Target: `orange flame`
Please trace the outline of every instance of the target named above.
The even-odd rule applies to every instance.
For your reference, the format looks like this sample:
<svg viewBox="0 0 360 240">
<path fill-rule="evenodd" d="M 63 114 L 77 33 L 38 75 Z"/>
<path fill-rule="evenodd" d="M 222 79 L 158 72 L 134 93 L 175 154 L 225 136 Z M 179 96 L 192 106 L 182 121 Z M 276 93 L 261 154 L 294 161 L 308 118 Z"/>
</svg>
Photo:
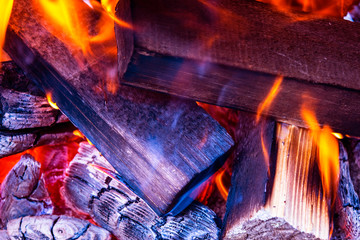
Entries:
<svg viewBox="0 0 360 240">
<path fill-rule="evenodd" d="M 279 11 L 287 12 L 290 10 L 299 10 L 308 13 L 313 13 L 317 15 L 324 16 L 338 16 L 342 17 L 342 16 L 346 15 L 347 8 L 351 5 L 351 1 L 339 0 L 257 0 L 262 2 L 269 3 L 277 7 Z"/>
<path fill-rule="evenodd" d="M 74 130 L 73 133 L 74 135 L 82 138 L 87 140 L 87 141 L 90 145 L 94 146 L 92 142 L 88 139 L 86 137 L 80 130 Z"/>
<path fill-rule="evenodd" d="M 13 4 L 13 0 L 0 0 L 0 24 L 0 61 L 2 61 L 3 57 L 2 49 L 5 41 L 5 36 L 7 28 L 11 13 Z M 1 68 L 1 64 L 0 66 Z"/>
<path fill-rule="evenodd" d="M 261 115 L 270 108 L 271 105 L 273 101 L 279 92 L 281 83 L 282 83 L 283 77 L 284 76 L 277 76 L 273 85 L 265 99 L 259 105 L 257 111 L 256 119 L 256 123 L 259 123 Z M 263 135 L 264 130 L 262 125 L 261 130 L 261 144 L 264 156 L 267 166 L 269 166 L 269 153 L 266 147 L 266 144 Z M 268 167 L 268 174 L 270 174 L 270 170 Z"/>
<path fill-rule="evenodd" d="M 39 0 L 38 2 L 40 7 L 43 11 L 46 19 L 56 28 L 57 34 L 62 34 L 63 32 L 66 36 L 72 43 L 81 48 L 84 54 L 90 50 L 89 44 L 90 38 L 87 30 L 82 24 L 80 13 L 84 7 L 82 2 L 78 0 Z"/>
<path fill-rule="evenodd" d="M 301 110 L 302 117 L 309 127 L 314 137 L 314 140 L 318 148 L 318 154 L 317 163 L 319 168 L 323 189 L 324 194 L 331 203 L 331 208 L 335 207 L 334 206 L 339 180 L 339 174 L 340 170 L 339 163 L 339 148 L 337 139 L 334 136 L 330 127 L 326 125 L 322 128 L 319 125 L 313 112 L 307 108 L 303 106 Z"/>
<path fill-rule="evenodd" d="M 47 93 L 46 95 L 47 99 L 48 102 L 51 107 L 55 109 L 59 109 L 59 108 L 56 103 L 52 100 L 52 94 L 51 93 Z"/>
<path fill-rule="evenodd" d="M 218 173 L 215 178 L 215 182 L 218 189 L 222 197 L 226 200 L 228 196 L 228 188 L 224 185 L 223 178 L 225 171 L 226 173 L 226 168 L 222 168 Z"/>
</svg>

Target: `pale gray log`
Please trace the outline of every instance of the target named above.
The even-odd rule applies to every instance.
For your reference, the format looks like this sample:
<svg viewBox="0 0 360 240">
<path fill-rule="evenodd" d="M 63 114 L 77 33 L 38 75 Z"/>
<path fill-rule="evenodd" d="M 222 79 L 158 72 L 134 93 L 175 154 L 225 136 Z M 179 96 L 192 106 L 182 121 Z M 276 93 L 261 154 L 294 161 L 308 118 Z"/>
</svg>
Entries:
<svg viewBox="0 0 360 240">
<path fill-rule="evenodd" d="M 8 235 L 6 230 L 0 230 L 0 240 L 10 240 L 10 236 Z"/>
<path fill-rule="evenodd" d="M 48 215 L 44 215 L 42 216 L 26 217 L 20 218 L 10 221 L 7 225 L 7 232 L 9 236 L 13 239 L 33 240 L 37 239 L 46 240 L 55 240 L 70 239 L 87 240 L 91 239 L 106 240 L 110 240 L 111 238 L 109 232 L 88 222 L 88 221 L 66 216 Z"/>
<path fill-rule="evenodd" d="M 86 143 L 80 143 L 79 152 L 72 161 L 66 172 L 66 176 L 64 182 L 63 194 L 68 203 L 74 209 L 91 215 L 94 220 L 102 227 L 109 230 L 120 239 L 218 239 L 219 229 L 215 223 L 216 216 L 214 212 L 201 204 L 194 203 L 178 216 L 159 217 L 147 204 L 124 185 L 112 176 L 105 173 L 102 169 L 109 171 L 116 172 L 100 153 L 93 147 Z"/>
<path fill-rule="evenodd" d="M 1 186 L 0 213 L 0 228 L 4 228 L 9 220 L 29 215 L 34 215 L 51 214 L 53 209 L 51 201 L 45 186 L 44 181 L 40 172 L 40 165 L 30 154 L 26 154 L 21 157 L 20 161 L 16 164 L 6 177 Z"/>
</svg>

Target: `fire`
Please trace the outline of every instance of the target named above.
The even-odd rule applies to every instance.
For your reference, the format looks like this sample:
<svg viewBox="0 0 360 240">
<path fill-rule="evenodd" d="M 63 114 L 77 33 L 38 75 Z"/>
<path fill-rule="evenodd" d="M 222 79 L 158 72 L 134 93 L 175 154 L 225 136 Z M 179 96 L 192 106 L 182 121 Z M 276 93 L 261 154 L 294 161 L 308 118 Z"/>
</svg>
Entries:
<svg viewBox="0 0 360 240">
<path fill-rule="evenodd" d="M 269 3 L 277 7 L 279 11 L 287 12 L 290 10 L 299 10 L 303 12 L 309 13 L 313 13 L 320 16 L 333 16 L 342 17 L 346 15 L 347 9 L 351 4 L 353 2 L 349 0 L 257 0 L 262 2 Z"/>
<path fill-rule="evenodd" d="M 94 145 L 93 144 L 90 140 L 88 140 L 84 134 L 79 130 L 74 130 L 73 133 L 74 135 L 82 138 L 87 140 L 87 141 L 90 145 Z"/>
<path fill-rule="evenodd" d="M 223 181 L 223 177 L 225 172 L 226 172 L 226 168 L 223 168 L 219 170 L 218 173 L 215 178 L 215 182 L 218 189 L 222 197 L 226 200 L 228 196 L 228 187 L 226 187 Z"/>
<path fill-rule="evenodd" d="M 51 107 L 55 109 L 59 109 L 59 108 L 56 103 L 52 100 L 52 94 L 51 93 L 47 93 L 46 95 L 48 103 L 49 103 Z"/>
<path fill-rule="evenodd" d="M 1 5 L 0 12 L 0 55 L 0 60 L 1 62 L 3 58 L 3 54 L 2 49 L 4 44 L 7 27 L 10 17 L 12 9 L 13 4 L 13 0 L 0 0 L 0 7 Z M 0 66 L 1 68 L 1 64 Z"/>
<path fill-rule="evenodd" d="M 72 43 L 81 48 L 84 54 L 90 50 L 89 44 L 90 38 L 87 29 L 81 24 L 82 20 L 80 14 L 85 5 L 81 1 L 77 0 L 74 1 L 70 0 L 39 0 L 38 2 L 40 8 L 43 12 L 46 19 L 48 21 L 56 28 L 56 35 L 64 33 L 69 39 Z"/>
<path fill-rule="evenodd" d="M 339 149 L 338 142 L 333 133 L 330 127 L 326 125 L 322 128 L 319 125 L 313 112 L 307 108 L 303 106 L 301 113 L 303 118 L 308 125 L 314 137 L 314 140 L 318 148 L 318 154 L 317 163 L 319 168 L 323 189 L 324 194 L 331 203 L 332 209 L 334 206 L 339 180 L 339 174 L 340 170 L 339 161 Z"/>
</svg>

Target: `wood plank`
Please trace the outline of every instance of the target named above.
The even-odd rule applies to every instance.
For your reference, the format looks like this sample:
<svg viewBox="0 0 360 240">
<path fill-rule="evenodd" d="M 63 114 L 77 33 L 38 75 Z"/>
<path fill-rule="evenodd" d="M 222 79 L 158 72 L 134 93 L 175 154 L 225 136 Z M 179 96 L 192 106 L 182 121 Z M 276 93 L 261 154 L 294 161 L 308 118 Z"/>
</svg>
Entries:
<svg viewBox="0 0 360 240">
<path fill-rule="evenodd" d="M 267 4 L 251 0 L 235 0 L 205 1 L 178 0 L 174 1 L 158 0 L 145 1 L 132 0 L 132 14 L 135 27 L 135 45 L 150 51 L 166 55 L 191 59 L 236 67 L 266 73 L 305 80 L 312 82 L 334 85 L 352 89 L 360 90 L 360 71 L 359 67 L 360 63 L 359 53 L 360 25 L 338 18 L 326 18 L 322 19 L 315 16 L 292 12 L 287 13 L 278 11 Z M 201 70 L 206 71 L 206 66 Z"/>
<path fill-rule="evenodd" d="M 104 49 L 117 49 L 115 40 L 106 44 L 95 44 L 91 58 L 86 58 L 79 47 L 63 44 L 64 39 L 58 39 L 44 27 L 51 25 L 42 23 L 43 16 L 24 0 L 18 0 L 14 5 L 6 38 L 5 49 L 16 63 L 29 74 L 48 92 L 52 92 L 52 98 L 69 118 L 101 152 L 121 175 L 123 181 L 152 207 L 157 214 L 163 214 L 171 210 L 178 200 L 222 164 L 223 160 L 223 154 L 228 151 L 233 143 L 231 138 L 222 127 L 209 116 L 194 102 L 124 86 L 122 86 L 115 91 L 109 91 L 103 87 L 105 79 L 115 72 L 118 66 L 116 56 L 108 54 Z M 96 25 L 93 18 L 84 20 L 84 24 L 90 28 Z M 86 8 L 82 13 L 92 16 L 91 9 Z M 112 83 L 118 83 L 116 78 Z"/>
<path fill-rule="evenodd" d="M 260 104 L 266 97 L 274 83 L 276 76 L 268 74 L 252 71 L 201 61 L 165 56 L 139 49 L 134 54 L 124 78 L 123 83 L 129 85 L 166 93 L 199 101 L 256 113 Z M 352 135 L 360 136 L 360 114 L 358 110 L 360 105 L 360 91 L 324 84 L 317 84 L 293 78 L 284 78 L 281 84 L 277 95 L 266 114 L 275 118 L 280 121 L 291 123 L 299 126 L 307 127 L 301 116 L 300 109 L 306 103 L 315 110 L 319 124 L 328 124 L 336 131 Z"/>
</svg>

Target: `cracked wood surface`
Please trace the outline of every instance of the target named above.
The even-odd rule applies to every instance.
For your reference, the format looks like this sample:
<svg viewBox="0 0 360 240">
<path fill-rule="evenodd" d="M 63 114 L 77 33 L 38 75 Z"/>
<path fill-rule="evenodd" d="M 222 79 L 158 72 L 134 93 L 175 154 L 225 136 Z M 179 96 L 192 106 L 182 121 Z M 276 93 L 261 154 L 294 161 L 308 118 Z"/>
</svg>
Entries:
<svg viewBox="0 0 360 240">
<path fill-rule="evenodd" d="M 37 239 L 46 240 L 56 240 L 69 239 L 88 240 L 92 239 L 103 240 L 110 240 L 111 238 L 110 233 L 104 229 L 96 226 L 85 220 L 82 220 L 67 216 L 47 215 L 41 216 L 28 216 L 12 220 L 7 225 L 7 231 L 2 230 L 0 233 L 0 239 L 12 239 L 33 240 Z"/>
<path fill-rule="evenodd" d="M 81 49 L 73 45 L 67 45 L 50 33 L 50 26 L 42 23 L 43 17 L 40 11 L 36 11 L 33 5 L 24 0 L 17 0 L 14 4 L 5 43 L 7 52 L 20 67 L 33 76 L 44 89 L 52 93 L 53 99 L 70 119 L 100 151 L 116 169 L 126 183 L 159 214 L 164 214 L 173 209 L 179 199 L 205 178 L 212 174 L 224 161 L 223 155 L 232 147 L 233 141 L 223 128 L 202 109 L 195 102 L 125 86 L 120 86 L 116 75 L 118 65 L 116 55 L 106 55 L 110 52 L 103 49 L 116 50 L 116 41 L 110 41 L 109 46 L 95 44 L 91 58 L 86 58 Z M 115 91 L 107 91 L 105 81 L 112 76 L 111 82 L 119 86 Z M 97 23 L 88 21 L 83 24 L 91 28 Z M 92 10 L 84 3 L 84 15 Z M 33 61 L 24 61 L 24 55 Z"/>
<path fill-rule="evenodd" d="M 53 209 L 52 204 L 47 191 L 45 185 L 42 175 L 40 172 L 40 165 L 30 154 L 24 154 L 19 161 L 8 174 L 3 182 L 2 181 L 0 192 L 1 192 L 0 207 L 0 229 L 5 227 L 8 221 L 21 217 L 31 215 L 51 214 Z"/>
<path fill-rule="evenodd" d="M 214 239 L 218 239 L 219 229 L 216 223 L 217 218 L 214 212 L 199 203 L 193 203 L 183 212 L 177 216 L 169 216 L 159 217 L 146 203 L 123 184 L 118 179 L 114 178 L 115 170 L 95 148 L 87 143 L 81 143 L 79 152 L 72 161 L 67 171 L 64 183 L 63 194 L 68 204 L 75 210 L 90 215 L 94 221 L 102 227 L 110 231 L 119 239 Z"/>
</svg>

